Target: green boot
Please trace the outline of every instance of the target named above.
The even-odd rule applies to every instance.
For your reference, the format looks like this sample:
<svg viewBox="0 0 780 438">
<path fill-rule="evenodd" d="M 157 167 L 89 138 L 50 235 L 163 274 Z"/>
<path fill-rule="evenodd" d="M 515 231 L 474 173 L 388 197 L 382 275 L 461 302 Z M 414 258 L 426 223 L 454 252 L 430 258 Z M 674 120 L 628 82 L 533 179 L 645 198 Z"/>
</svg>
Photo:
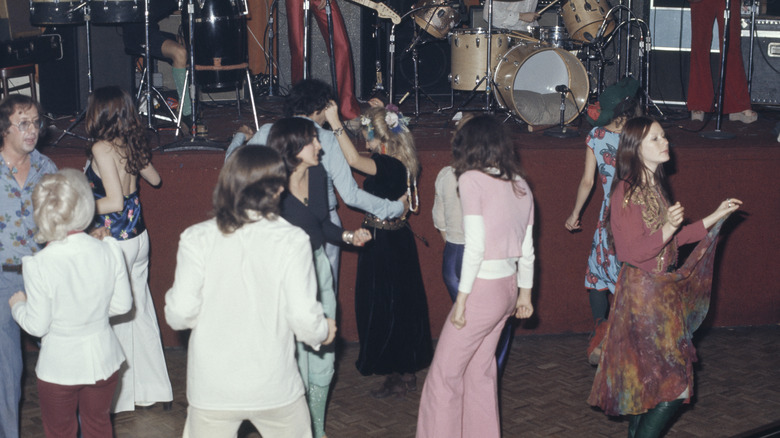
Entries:
<svg viewBox="0 0 780 438">
<path fill-rule="evenodd" d="M 324 426 L 327 401 L 329 387 L 310 384 L 308 389 L 307 400 L 310 412 L 313 429 L 313 438 L 319 438 L 325 435 Z"/>
<path fill-rule="evenodd" d="M 668 402 L 661 402 L 654 408 L 639 416 L 638 425 L 635 430 L 634 438 L 656 438 L 660 437 L 667 424 L 677 411 L 682 404 L 683 398 Z M 631 430 L 631 426 L 629 426 L 629 434 Z"/>
<path fill-rule="evenodd" d="M 188 91 L 185 87 L 185 83 L 187 71 L 187 68 L 172 68 L 172 74 L 179 98 L 179 104 L 182 105 L 182 115 L 185 116 L 191 115 L 192 111 L 191 108 L 191 104 Z"/>
</svg>

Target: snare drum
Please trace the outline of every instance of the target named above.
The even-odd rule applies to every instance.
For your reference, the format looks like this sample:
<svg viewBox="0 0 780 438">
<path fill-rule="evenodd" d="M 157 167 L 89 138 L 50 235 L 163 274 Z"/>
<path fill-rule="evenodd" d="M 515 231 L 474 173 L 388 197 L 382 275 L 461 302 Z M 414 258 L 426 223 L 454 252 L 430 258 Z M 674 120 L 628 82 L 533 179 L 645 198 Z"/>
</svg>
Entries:
<svg viewBox="0 0 780 438">
<path fill-rule="evenodd" d="M 144 0 L 94 0 L 89 2 L 90 10 L 90 19 L 92 23 L 99 24 L 110 24 L 136 22 L 144 22 Z"/>
<path fill-rule="evenodd" d="M 607 0 L 567 0 L 561 7 L 564 24 L 570 36 L 574 40 L 584 42 L 591 42 L 596 36 L 610 7 Z M 608 35 L 614 30 L 615 26 L 614 20 L 610 17 L 602 36 Z"/>
<path fill-rule="evenodd" d="M 434 7 L 439 4 L 445 4 L 445 0 L 421 0 L 413 6 L 413 9 L 424 8 L 411 14 L 416 24 L 426 32 L 439 39 L 444 39 L 460 20 L 460 15 L 458 11 L 448 6 Z"/>
<path fill-rule="evenodd" d="M 74 2 L 53 0 L 31 0 L 30 5 L 30 23 L 36 26 L 53 25 L 76 24 L 85 22 L 84 10 L 85 4 L 77 1 Z"/>
<path fill-rule="evenodd" d="M 532 37 L 540 41 L 547 43 L 556 48 L 563 48 L 568 38 L 568 34 L 565 27 L 559 26 L 536 26 L 532 28 Z"/>
<path fill-rule="evenodd" d="M 472 90 L 485 75 L 487 58 L 487 30 L 480 28 L 473 29 L 455 29 L 448 35 L 451 51 L 451 70 L 450 79 L 452 90 Z M 494 68 L 503 55 L 511 48 L 518 39 L 507 33 L 493 31 L 491 42 L 491 64 L 489 69 L 491 75 Z M 484 80 L 476 90 L 486 90 L 486 84 Z"/>
<path fill-rule="evenodd" d="M 497 101 L 502 108 L 507 108 L 530 125 L 550 125 L 559 124 L 561 97 L 555 88 L 560 85 L 566 85 L 572 92 L 567 93 L 564 120 L 568 123 L 575 119 L 586 104 L 589 91 L 589 82 L 587 72 L 575 55 L 562 49 L 523 41 L 518 43 L 505 54 L 497 65 L 495 75 Z"/>
</svg>

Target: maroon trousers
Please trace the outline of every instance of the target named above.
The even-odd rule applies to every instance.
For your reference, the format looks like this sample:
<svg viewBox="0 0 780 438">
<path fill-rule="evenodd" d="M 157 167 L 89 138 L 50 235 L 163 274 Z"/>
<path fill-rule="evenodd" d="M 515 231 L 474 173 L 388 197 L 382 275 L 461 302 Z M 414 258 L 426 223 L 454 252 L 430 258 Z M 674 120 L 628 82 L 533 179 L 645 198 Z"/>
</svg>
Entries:
<svg viewBox="0 0 780 438">
<path fill-rule="evenodd" d="M 701 111 L 710 112 L 714 111 L 715 100 L 710 61 L 710 49 L 712 42 L 712 30 L 713 22 L 717 19 L 719 32 L 721 51 L 723 42 L 725 0 L 703 0 L 698 2 L 691 2 L 691 30 L 692 34 L 690 74 L 687 106 L 690 111 Z M 741 49 L 740 24 L 740 0 L 731 0 L 731 11 L 729 29 L 729 44 L 725 76 L 723 114 L 737 113 L 751 108 L 751 104 L 744 67 Z"/>
<path fill-rule="evenodd" d="M 335 0 L 331 0 L 331 6 L 334 36 L 333 41 L 335 64 L 339 97 L 339 107 L 342 117 L 347 120 L 357 118 L 360 114 L 360 109 L 354 93 L 355 84 L 354 69 L 351 53 L 351 49 L 344 21 L 338 5 Z M 297 83 L 303 79 L 303 0 L 285 0 L 288 24 L 288 34 L 291 57 L 291 77 L 293 85 Z M 327 46 L 329 41 L 326 10 L 318 8 L 319 2 L 313 0 L 310 5 L 310 14 L 314 16 Z"/>
<path fill-rule="evenodd" d="M 115 389 L 118 383 L 118 370 L 108 378 L 89 385 L 61 385 L 43 381 L 39 379 L 37 384 L 41 414 L 45 434 L 47 438 L 72 438 L 77 436 L 78 426 L 77 411 L 81 420 L 82 438 L 99 438 L 112 437 L 113 433 L 110 415 L 110 409 Z"/>
</svg>

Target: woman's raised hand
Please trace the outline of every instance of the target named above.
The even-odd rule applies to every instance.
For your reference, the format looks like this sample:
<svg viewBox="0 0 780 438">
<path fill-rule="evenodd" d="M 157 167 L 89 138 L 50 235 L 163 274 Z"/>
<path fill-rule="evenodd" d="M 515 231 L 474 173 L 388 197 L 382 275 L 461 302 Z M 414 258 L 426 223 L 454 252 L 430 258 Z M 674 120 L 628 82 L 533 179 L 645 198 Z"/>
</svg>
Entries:
<svg viewBox="0 0 780 438">
<path fill-rule="evenodd" d="M 727 198 L 719 204 L 715 211 L 708 216 L 703 219 L 703 223 L 705 228 L 709 228 L 722 218 L 727 216 L 737 210 L 741 207 L 743 203 L 741 200 L 734 198 Z"/>
</svg>

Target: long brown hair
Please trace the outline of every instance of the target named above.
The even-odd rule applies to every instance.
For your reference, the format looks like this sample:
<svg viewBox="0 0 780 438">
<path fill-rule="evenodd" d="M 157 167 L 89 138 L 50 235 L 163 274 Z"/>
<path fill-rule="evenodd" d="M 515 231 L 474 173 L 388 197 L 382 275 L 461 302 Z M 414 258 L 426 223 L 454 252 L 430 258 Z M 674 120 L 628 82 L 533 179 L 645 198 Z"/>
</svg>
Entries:
<svg viewBox="0 0 780 438">
<path fill-rule="evenodd" d="M 106 141 L 121 149 L 125 161 L 125 170 L 128 174 L 136 175 L 151 162 L 151 149 L 145 134 L 145 129 L 138 115 L 133 101 L 129 93 L 117 86 L 107 86 L 95 90 L 88 100 L 88 105 L 86 113 L 86 130 L 88 135 L 94 142 L 101 141 Z M 91 149 L 87 149 L 87 155 L 92 158 Z"/>
<path fill-rule="evenodd" d="M 456 132 L 452 142 L 453 166 L 457 178 L 468 170 L 477 170 L 483 172 L 490 168 L 498 169 L 498 174 L 489 174 L 490 176 L 507 181 L 513 181 L 518 177 L 526 178 L 517 151 L 505 126 L 495 117 L 488 115 L 479 115 L 465 122 Z M 515 184 L 514 188 L 518 196 L 525 195 L 524 191 Z"/>
<path fill-rule="evenodd" d="M 610 196 L 619 183 L 625 182 L 628 186 L 626 192 L 625 199 L 628 199 L 639 189 L 645 186 L 644 176 L 649 173 L 641 157 L 639 152 L 642 141 L 647 135 L 652 125 L 657 122 L 653 118 L 643 116 L 628 120 L 622 128 L 616 159 L 616 174 L 610 192 Z M 663 165 L 659 165 L 653 174 L 654 180 L 658 185 L 663 196 L 668 200 L 668 189 Z"/>
</svg>

